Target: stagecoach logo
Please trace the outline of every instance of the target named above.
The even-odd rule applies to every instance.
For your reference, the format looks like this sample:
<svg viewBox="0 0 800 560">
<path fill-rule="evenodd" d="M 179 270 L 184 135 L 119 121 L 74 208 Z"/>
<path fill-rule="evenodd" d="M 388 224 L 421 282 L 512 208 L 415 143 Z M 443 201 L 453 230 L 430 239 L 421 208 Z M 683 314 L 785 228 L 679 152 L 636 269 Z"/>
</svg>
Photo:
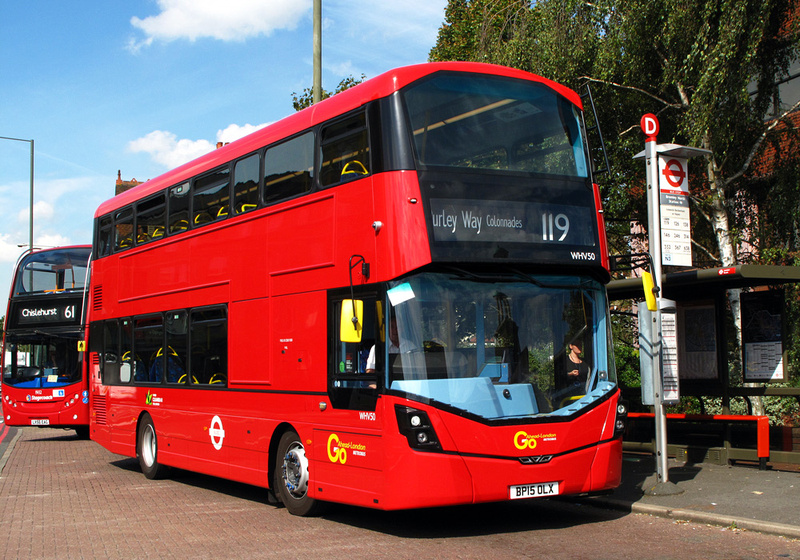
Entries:
<svg viewBox="0 0 800 560">
<path fill-rule="evenodd" d="M 212 419 L 211 424 L 209 429 L 209 433 L 212 445 L 216 450 L 220 450 L 222 448 L 223 442 L 225 436 L 225 432 L 223 428 L 222 422 L 219 416 L 215 415 Z"/>
<path fill-rule="evenodd" d="M 555 433 L 537 434 L 528 434 L 524 431 L 518 431 L 514 437 L 514 444 L 516 448 L 520 450 L 531 449 L 536 449 L 539 440 L 546 441 L 556 441 L 557 437 Z"/>
<path fill-rule="evenodd" d="M 29 402 L 33 402 L 50 401 L 54 399 L 54 394 L 41 394 L 41 392 L 37 392 L 37 394 L 32 395 L 30 394 L 26 395 L 26 400 Z"/>
<path fill-rule="evenodd" d="M 352 442 L 342 442 L 337 434 L 333 433 L 328 437 L 327 449 L 328 457 L 331 462 L 345 464 L 348 455 L 347 452 L 348 449 L 352 450 L 353 454 L 359 456 L 366 456 L 366 445 Z"/>
</svg>

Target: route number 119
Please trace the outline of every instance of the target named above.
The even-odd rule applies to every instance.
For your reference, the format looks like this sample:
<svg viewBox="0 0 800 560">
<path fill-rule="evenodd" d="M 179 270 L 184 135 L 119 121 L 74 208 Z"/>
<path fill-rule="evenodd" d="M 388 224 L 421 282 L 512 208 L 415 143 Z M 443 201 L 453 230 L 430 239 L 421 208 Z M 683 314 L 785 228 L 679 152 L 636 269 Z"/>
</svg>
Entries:
<svg viewBox="0 0 800 560">
<path fill-rule="evenodd" d="M 555 241 L 555 235 L 561 234 L 557 241 L 563 241 L 566 237 L 569 231 L 570 225 L 568 217 L 562 213 L 557 214 L 549 213 L 542 214 L 542 233 L 543 241 Z"/>
</svg>

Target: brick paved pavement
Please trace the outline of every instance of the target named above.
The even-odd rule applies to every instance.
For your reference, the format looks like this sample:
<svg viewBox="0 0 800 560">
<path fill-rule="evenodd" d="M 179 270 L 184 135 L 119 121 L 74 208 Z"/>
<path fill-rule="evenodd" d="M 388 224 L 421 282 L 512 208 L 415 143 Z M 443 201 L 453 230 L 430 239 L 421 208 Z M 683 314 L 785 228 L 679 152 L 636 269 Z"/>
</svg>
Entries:
<svg viewBox="0 0 800 560">
<path fill-rule="evenodd" d="M 170 480 L 150 481 L 141 474 L 136 460 L 113 455 L 92 441 L 77 440 L 70 431 L 22 428 L 0 475 L 0 558 L 111 558 L 335 558 L 354 560 L 358 558 L 477 558 L 484 559 L 535 558 L 653 558 L 646 551 L 659 551 L 658 558 L 800 558 L 798 543 L 757 533 L 725 534 L 718 528 L 678 524 L 644 515 L 634 515 L 554 501 L 542 500 L 404 512 L 383 512 L 339 506 L 322 518 L 295 518 L 284 509 L 267 504 L 265 489 L 177 470 Z M 732 556 L 725 548 L 733 544 L 738 554 Z"/>
</svg>

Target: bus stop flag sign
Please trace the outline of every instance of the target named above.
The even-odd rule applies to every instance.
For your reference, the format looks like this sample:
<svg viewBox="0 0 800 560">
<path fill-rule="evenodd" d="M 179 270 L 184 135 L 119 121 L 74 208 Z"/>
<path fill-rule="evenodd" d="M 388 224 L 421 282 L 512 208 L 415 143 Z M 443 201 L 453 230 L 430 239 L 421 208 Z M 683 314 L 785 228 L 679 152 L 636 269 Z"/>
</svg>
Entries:
<svg viewBox="0 0 800 560">
<path fill-rule="evenodd" d="M 691 241 L 687 159 L 661 153 L 658 157 L 659 177 L 662 262 L 665 265 L 680 266 L 692 266 Z"/>
</svg>

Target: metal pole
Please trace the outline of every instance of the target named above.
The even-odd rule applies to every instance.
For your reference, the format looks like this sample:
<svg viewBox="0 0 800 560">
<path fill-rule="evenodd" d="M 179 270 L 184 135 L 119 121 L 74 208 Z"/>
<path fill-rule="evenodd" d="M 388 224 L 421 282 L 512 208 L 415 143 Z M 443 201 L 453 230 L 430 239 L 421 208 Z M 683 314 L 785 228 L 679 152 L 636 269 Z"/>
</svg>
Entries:
<svg viewBox="0 0 800 560">
<path fill-rule="evenodd" d="M 648 217 L 649 249 L 652 257 L 654 284 L 658 290 L 657 297 L 661 297 L 662 264 L 661 247 L 660 198 L 658 170 L 658 156 L 655 135 L 647 139 L 645 145 L 646 170 L 648 195 Z M 667 431 L 666 416 L 663 403 L 662 372 L 661 367 L 662 342 L 661 311 L 660 306 L 652 313 L 653 329 L 653 383 L 655 395 L 654 406 L 656 449 L 657 481 L 661 483 L 668 482 Z"/>
<path fill-rule="evenodd" d="M 29 251 L 33 252 L 34 237 L 33 239 L 34 233 L 34 141 L 32 138 L 30 141 L 30 199 L 29 222 Z"/>
<path fill-rule="evenodd" d="M 33 251 L 33 234 L 34 212 L 34 139 L 24 139 L 12 137 L 6 137 L 0 136 L 1 139 L 24 142 L 30 143 L 30 196 L 29 223 L 29 251 Z"/>
<path fill-rule="evenodd" d="M 321 100 L 322 94 L 321 79 L 321 52 L 322 48 L 321 23 L 321 0 L 314 0 L 313 9 L 313 85 L 312 89 L 313 97 L 313 103 L 317 103 Z"/>
</svg>

